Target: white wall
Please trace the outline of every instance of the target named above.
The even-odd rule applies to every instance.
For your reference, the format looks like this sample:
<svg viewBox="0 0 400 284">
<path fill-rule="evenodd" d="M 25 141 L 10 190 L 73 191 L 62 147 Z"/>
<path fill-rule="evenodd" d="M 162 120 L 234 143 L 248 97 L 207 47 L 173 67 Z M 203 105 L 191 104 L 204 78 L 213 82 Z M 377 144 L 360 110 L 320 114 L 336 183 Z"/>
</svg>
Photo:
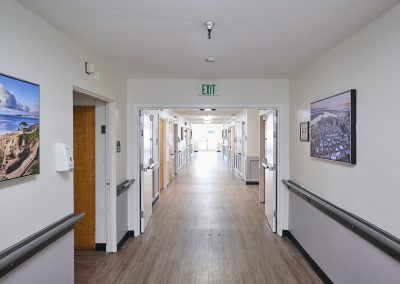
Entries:
<svg viewBox="0 0 400 284">
<path fill-rule="evenodd" d="M 400 135 L 394 123 L 398 120 L 398 106 L 400 105 L 399 86 L 400 63 L 399 59 L 400 41 L 400 4 L 386 14 L 322 57 L 291 81 L 291 111 L 292 115 L 291 126 L 292 143 L 291 178 L 336 204 L 368 220 L 395 235 L 400 236 L 400 223 L 395 216 L 400 216 L 399 199 L 400 201 L 400 191 L 396 190 L 397 176 L 400 169 L 399 157 L 400 153 L 399 147 Z M 309 107 L 312 101 L 339 93 L 351 88 L 357 88 L 357 166 L 349 166 L 310 158 L 309 143 L 299 142 L 299 123 L 310 119 Z"/>
<path fill-rule="evenodd" d="M 41 172 L 38 176 L 0 183 L 0 222 L 1 226 L 0 243 L 0 250 L 2 250 L 72 212 L 73 212 L 73 173 L 60 174 L 55 172 L 54 163 L 54 148 L 56 142 L 63 142 L 72 145 L 72 108 L 73 102 L 72 89 L 74 85 L 93 92 L 116 101 L 116 136 L 122 143 L 122 152 L 118 154 L 116 162 L 117 182 L 126 178 L 126 100 L 126 80 L 115 73 L 109 71 L 101 61 L 63 35 L 16 2 L 12 0 L 3 0 L 0 4 L 0 33 L 3 39 L 0 48 L 0 72 L 40 84 L 41 115 L 40 120 L 40 143 Z M 84 61 L 94 62 L 102 78 L 99 82 L 90 81 L 84 71 Z M 68 258 L 69 264 L 62 264 L 68 269 L 72 266 L 73 260 L 72 255 Z M 70 247 L 74 247 L 71 240 Z"/>
<path fill-rule="evenodd" d="M 46 249 L 40 251 L 33 257 L 29 259 L 17 267 L 11 272 L 0 278 L 0 284 L 22 284 L 31 283 L 52 284 L 57 283 L 64 284 L 69 284 L 74 283 L 74 265 L 73 261 L 74 251 L 72 244 L 74 240 L 74 236 L 73 231 L 70 231 L 55 242 L 51 243 Z"/>
<path fill-rule="evenodd" d="M 320 58 L 290 81 L 291 127 L 291 179 L 320 196 L 378 226 L 400 238 L 399 206 L 400 194 L 397 178 L 400 168 L 399 158 L 400 154 L 399 146 L 400 136 L 397 125 L 400 103 L 399 86 L 400 62 L 399 58 L 400 44 L 400 5 L 398 5 Z M 342 92 L 352 88 L 357 89 L 357 165 L 352 166 L 310 158 L 309 150 L 310 144 L 299 141 L 299 122 L 310 120 L 310 102 Z M 326 228 L 314 228 L 309 232 L 299 229 L 297 225 L 291 223 L 289 227 L 297 229 L 297 237 L 307 241 L 301 244 L 312 252 L 313 248 L 311 235 Z M 326 271 L 336 278 L 343 270 L 335 270 L 331 267 L 332 271 Z M 313 257 L 319 257 L 325 252 L 320 250 L 319 254 Z M 344 260 L 338 256 L 336 264 Z M 363 272 L 372 270 L 365 266 Z M 368 281 L 373 282 L 375 278 L 371 276 Z M 352 253 L 349 246 L 348 254 Z M 369 256 L 372 260 L 376 256 Z"/>
<path fill-rule="evenodd" d="M 248 156 L 254 156 L 258 157 L 259 155 L 259 118 L 260 120 L 259 114 L 259 110 L 257 109 L 247 109 L 246 111 L 247 115 L 246 130 L 247 128 L 246 135 L 247 135 L 246 146 L 247 151 L 246 154 Z"/>
<path fill-rule="evenodd" d="M 198 80 L 194 79 L 138 79 L 130 79 L 128 82 L 128 96 L 127 101 L 128 115 L 128 141 L 129 145 L 128 160 L 128 177 L 137 179 L 138 171 L 136 162 L 138 159 L 138 146 L 137 126 L 138 128 L 137 111 L 139 106 L 186 107 L 194 106 L 199 107 L 247 107 L 280 106 L 282 118 L 281 123 L 282 129 L 280 159 L 282 162 L 280 172 L 283 177 L 288 177 L 289 172 L 288 159 L 289 158 L 288 151 L 289 147 L 288 143 L 289 113 L 289 82 L 285 79 L 222 79 L 218 81 L 219 85 L 219 96 L 213 97 L 204 97 L 198 96 Z M 133 211 L 129 214 L 130 218 L 129 222 L 130 230 L 134 229 L 138 233 L 138 220 L 134 212 L 138 212 L 138 183 L 135 183 L 135 189 L 129 193 L 132 195 L 129 197 L 130 207 Z M 282 209 L 288 197 L 287 192 L 280 187 L 279 190 L 282 195 L 281 202 Z M 285 213 L 282 213 L 282 227 L 287 226 L 287 217 Z"/>
</svg>

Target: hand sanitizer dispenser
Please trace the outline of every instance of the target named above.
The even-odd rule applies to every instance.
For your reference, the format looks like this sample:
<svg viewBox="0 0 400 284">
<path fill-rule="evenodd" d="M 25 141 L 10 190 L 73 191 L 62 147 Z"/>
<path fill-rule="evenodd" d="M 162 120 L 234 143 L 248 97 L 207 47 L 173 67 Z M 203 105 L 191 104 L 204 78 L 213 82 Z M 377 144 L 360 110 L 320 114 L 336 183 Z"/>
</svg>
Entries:
<svg viewBox="0 0 400 284">
<path fill-rule="evenodd" d="M 71 146 L 61 143 L 56 143 L 56 171 L 59 172 L 68 172 L 73 170 L 74 166 L 72 150 Z"/>
</svg>

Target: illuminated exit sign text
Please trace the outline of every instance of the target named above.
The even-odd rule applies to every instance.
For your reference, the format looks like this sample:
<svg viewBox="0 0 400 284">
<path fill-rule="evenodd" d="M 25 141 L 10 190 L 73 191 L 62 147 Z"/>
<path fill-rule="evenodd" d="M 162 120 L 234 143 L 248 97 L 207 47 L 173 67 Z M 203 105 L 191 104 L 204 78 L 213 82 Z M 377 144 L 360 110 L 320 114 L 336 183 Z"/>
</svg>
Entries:
<svg viewBox="0 0 400 284">
<path fill-rule="evenodd" d="M 217 94 L 217 84 L 214 82 L 201 82 L 199 85 L 199 95 L 202 96 L 216 96 Z"/>
</svg>

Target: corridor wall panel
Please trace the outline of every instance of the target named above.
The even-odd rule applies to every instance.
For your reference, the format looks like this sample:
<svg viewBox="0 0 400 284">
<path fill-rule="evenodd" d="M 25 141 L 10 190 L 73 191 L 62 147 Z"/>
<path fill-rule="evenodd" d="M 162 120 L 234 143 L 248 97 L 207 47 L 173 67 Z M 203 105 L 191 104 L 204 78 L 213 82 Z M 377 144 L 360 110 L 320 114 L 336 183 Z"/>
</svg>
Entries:
<svg viewBox="0 0 400 284">
<path fill-rule="evenodd" d="M 290 98 L 291 120 L 290 124 L 291 144 L 290 172 L 291 180 L 308 189 L 317 195 L 348 211 L 355 214 L 394 235 L 400 238 L 400 223 L 397 219 L 400 215 L 398 181 L 400 150 L 398 146 L 400 139 L 400 133 L 395 129 L 400 101 L 399 93 L 400 89 L 399 81 L 400 67 L 399 61 L 400 39 L 400 5 L 398 4 L 379 18 L 321 57 L 290 80 Z M 290 218 L 289 229 L 305 249 L 317 262 L 334 282 L 343 283 L 378 283 L 383 280 L 388 283 L 399 277 L 400 265 L 396 260 L 384 256 L 382 252 L 359 237 L 351 235 L 332 221 L 327 221 L 320 211 L 307 209 L 304 202 L 291 194 L 290 203 Z M 310 120 L 310 102 L 339 93 L 349 89 L 357 89 L 357 165 L 346 165 L 335 162 L 321 160 L 310 157 L 310 144 L 298 141 L 299 122 Z"/>
<path fill-rule="evenodd" d="M 55 162 L 54 157 L 55 143 L 60 142 L 72 145 L 73 85 L 116 101 L 116 136 L 124 145 L 126 140 L 126 80 L 110 71 L 104 63 L 15 1 L 11 0 L 3 0 L 0 4 L 0 33 L 4 41 L 0 48 L 0 72 L 38 83 L 41 88 L 40 108 L 41 112 L 40 123 L 41 121 L 40 136 L 41 174 L 35 177 L 29 177 L 23 180 L 2 183 L 0 187 L 0 222 L 1 226 L 0 243 L 0 251 L 8 247 L 73 212 L 73 173 L 60 174 L 55 171 Z M 45 267 L 60 275 L 57 281 L 37 281 L 37 283 L 73 283 L 73 238 L 67 237 L 59 241 L 63 249 L 59 251 L 61 255 L 56 259 L 36 255 L 23 266 Z M 126 179 L 126 153 L 117 154 L 116 165 L 117 183 Z M 84 71 L 85 61 L 94 62 L 101 75 L 101 81 L 91 81 Z M 36 282 L 28 276 L 29 281 L 19 278 L 19 283 Z M 45 269 L 40 269 L 43 277 Z M 46 248 L 42 254 L 48 254 Z M 14 272 L 10 272 L 9 280 Z M 57 247 L 57 242 L 52 245 Z M 64 249 L 69 252 L 64 254 Z M 126 147 L 122 146 L 124 152 Z"/>
</svg>

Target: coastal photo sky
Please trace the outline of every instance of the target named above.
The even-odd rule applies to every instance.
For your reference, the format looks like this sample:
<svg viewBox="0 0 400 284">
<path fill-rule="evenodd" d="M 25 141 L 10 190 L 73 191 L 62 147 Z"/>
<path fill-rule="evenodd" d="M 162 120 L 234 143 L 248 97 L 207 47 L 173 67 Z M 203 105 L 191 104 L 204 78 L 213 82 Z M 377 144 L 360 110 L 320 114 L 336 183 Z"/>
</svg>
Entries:
<svg viewBox="0 0 400 284">
<path fill-rule="evenodd" d="M 12 78 L 0 74 L 0 113 L 12 115 L 13 114 L 20 114 L 39 115 L 39 86 L 37 85 L 22 81 Z"/>
<path fill-rule="evenodd" d="M 351 95 L 350 97 L 351 92 L 350 91 L 345 93 L 332 97 L 316 102 L 315 102 L 311 104 L 312 110 L 314 109 L 319 110 L 323 109 L 324 110 L 349 110 L 351 106 Z"/>
</svg>

